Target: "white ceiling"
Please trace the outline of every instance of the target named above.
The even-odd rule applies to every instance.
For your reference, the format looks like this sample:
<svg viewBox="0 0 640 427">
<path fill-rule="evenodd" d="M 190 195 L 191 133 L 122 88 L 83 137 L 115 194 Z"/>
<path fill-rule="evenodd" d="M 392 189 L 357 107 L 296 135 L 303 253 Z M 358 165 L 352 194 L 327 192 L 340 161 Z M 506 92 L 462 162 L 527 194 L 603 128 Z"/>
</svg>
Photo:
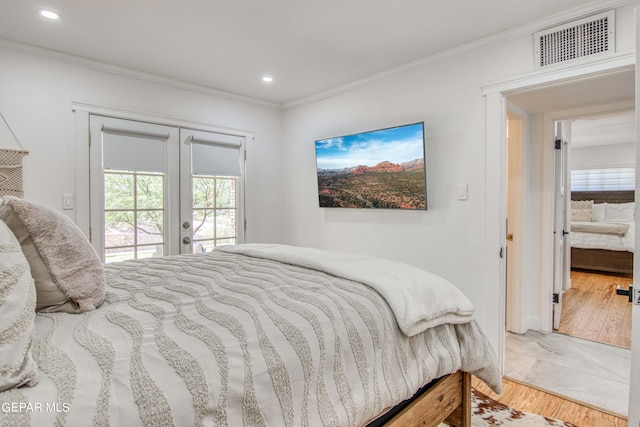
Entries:
<svg viewBox="0 0 640 427">
<path fill-rule="evenodd" d="M 616 145 L 626 145 L 635 144 L 635 111 L 627 111 L 618 113 L 584 117 L 573 121 L 571 124 L 571 141 L 572 147 L 577 148 Z"/>
<path fill-rule="evenodd" d="M 633 67 L 621 71 L 533 89 L 512 94 L 507 97 L 510 103 L 531 114 L 541 114 L 551 112 L 584 111 L 594 107 L 600 109 L 601 113 L 571 117 L 571 147 L 578 148 L 622 144 L 635 144 L 635 113 L 633 109 L 635 97 L 635 75 Z M 611 113 L 614 110 L 618 110 L 625 105 L 631 106 L 629 111 Z M 608 105 L 610 110 L 606 111 Z"/>
<path fill-rule="evenodd" d="M 44 48 L 151 74 L 181 82 L 279 104 L 296 101 L 347 84 L 465 43 L 571 10 L 584 10 L 586 4 L 602 5 L 604 1 L 588 2 L 581 0 L 449 0 L 443 1 L 405 0 L 401 2 L 386 0 L 190 0 L 171 1 L 141 0 L 0 0 L 0 39 Z M 40 7 L 53 8 L 64 16 L 60 22 L 48 22 L 36 13 Z M 273 75 L 275 81 L 269 85 L 260 81 L 263 74 Z"/>
</svg>

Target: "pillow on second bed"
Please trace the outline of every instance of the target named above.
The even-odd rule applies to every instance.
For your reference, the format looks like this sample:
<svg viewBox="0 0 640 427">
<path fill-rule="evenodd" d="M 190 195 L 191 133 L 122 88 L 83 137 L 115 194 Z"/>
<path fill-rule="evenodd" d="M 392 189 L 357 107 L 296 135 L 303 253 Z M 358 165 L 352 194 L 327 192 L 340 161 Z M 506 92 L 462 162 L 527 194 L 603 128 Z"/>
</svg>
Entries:
<svg viewBox="0 0 640 427">
<path fill-rule="evenodd" d="M 35 322 L 36 291 L 30 272 L 30 267 L 21 250 L 20 244 L 5 223 L 0 220 L 0 392 L 5 390 L 24 385 L 32 386 L 37 383 L 37 366 L 32 356 L 32 341 Z"/>
<path fill-rule="evenodd" d="M 10 196 L 5 196 L 0 211 L 0 219 L 4 220 L 18 240 L 29 263 L 37 292 L 37 311 L 78 313 L 95 309 L 103 302 L 105 290 L 105 277 L 102 262 L 93 248 L 79 228 L 65 215 L 58 211 L 36 203 Z"/>
</svg>

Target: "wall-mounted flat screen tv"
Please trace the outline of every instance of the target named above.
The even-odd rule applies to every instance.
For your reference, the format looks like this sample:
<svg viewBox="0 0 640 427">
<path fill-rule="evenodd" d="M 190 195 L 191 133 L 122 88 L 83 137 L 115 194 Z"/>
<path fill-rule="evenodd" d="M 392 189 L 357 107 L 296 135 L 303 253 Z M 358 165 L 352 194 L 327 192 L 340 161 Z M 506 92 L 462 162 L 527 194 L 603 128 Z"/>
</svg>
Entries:
<svg viewBox="0 0 640 427">
<path fill-rule="evenodd" d="M 315 141 L 319 203 L 320 207 L 367 208 L 423 210 L 427 209 L 424 122 L 382 129 Z"/>
</svg>

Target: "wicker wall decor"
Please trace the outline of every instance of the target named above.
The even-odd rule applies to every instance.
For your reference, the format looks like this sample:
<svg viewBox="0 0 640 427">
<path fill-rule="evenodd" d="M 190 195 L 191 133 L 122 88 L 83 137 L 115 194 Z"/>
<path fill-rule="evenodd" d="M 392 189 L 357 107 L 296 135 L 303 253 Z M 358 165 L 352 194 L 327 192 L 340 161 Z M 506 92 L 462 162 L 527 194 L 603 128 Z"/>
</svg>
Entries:
<svg viewBox="0 0 640 427">
<path fill-rule="evenodd" d="M 2 114 L 0 112 L 0 117 L 13 137 L 19 149 L 4 148 L 0 148 L 0 196 L 6 195 L 10 195 L 22 198 L 24 196 L 23 183 L 23 158 L 30 153 L 25 150 Z"/>
</svg>

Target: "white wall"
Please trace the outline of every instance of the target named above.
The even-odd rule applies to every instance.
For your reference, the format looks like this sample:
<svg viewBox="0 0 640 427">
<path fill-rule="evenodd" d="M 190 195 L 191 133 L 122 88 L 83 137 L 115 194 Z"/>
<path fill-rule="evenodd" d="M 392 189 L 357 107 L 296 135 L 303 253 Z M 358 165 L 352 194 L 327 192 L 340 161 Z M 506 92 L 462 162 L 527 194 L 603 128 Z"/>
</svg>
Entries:
<svg viewBox="0 0 640 427">
<path fill-rule="evenodd" d="M 491 339 L 497 344 L 496 310 L 484 311 L 495 304 L 496 293 L 488 293 L 487 288 L 495 289 L 496 282 L 491 282 L 484 264 L 485 243 L 485 102 L 481 90 L 483 83 L 519 71 L 496 65 L 502 52 L 498 49 L 424 65 L 380 80 L 332 98 L 285 111 L 285 208 L 287 241 L 294 244 L 368 254 L 407 262 L 443 276 L 461 288 L 477 306 L 477 318 L 484 327 L 492 326 Z M 425 121 L 428 206 L 427 212 L 381 210 L 320 209 L 318 205 L 316 184 L 314 142 L 318 139 L 412 122 Z M 528 39 L 512 44 L 515 52 L 524 52 L 521 61 L 511 60 L 509 64 L 530 64 Z M 465 201 L 457 201 L 456 185 L 465 182 L 469 187 L 469 198 Z"/>
<path fill-rule="evenodd" d="M 282 130 L 281 109 L 247 104 L 78 67 L 17 52 L 0 49 L 0 110 L 25 148 L 31 152 L 24 160 L 25 197 L 62 210 L 62 193 L 76 193 L 89 183 L 76 183 L 75 115 L 72 111 L 72 101 L 119 109 L 160 115 L 190 121 L 255 132 L 255 141 L 248 143 L 246 200 L 248 228 L 247 239 L 251 241 L 279 241 L 282 231 L 282 184 L 280 143 Z M 14 147 L 13 142 L 2 140 L 0 147 Z M 64 211 L 73 218 L 78 219 L 75 211 Z"/>
<path fill-rule="evenodd" d="M 618 144 L 614 145 L 609 145 L 588 147 L 576 148 L 572 148 L 571 153 L 571 170 L 577 170 L 614 167 L 629 166 L 635 166 L 635 144 Z"/>
<path fill-rule="evenodd" d="M 489 174 L 486 163 L 495 164 L 495 159 L 486 159 L 487 145 L 485 119 L 486 107 L 482 92 L 483 85 L 535 72 L 532 36 L 525 36 L 491 48 L 465 52 L 462 56 L 439 57 L 398 73 L 377 79 L 326 99 L 288 109 L 284 113 L 284 146 L 286 240 L 293 244 L 313 246 L 349 252 L 358 252 L 404 261 L 444 276 L 463 290 L 477 306 L 477 317 L 497 349 L 501 328 L 498 299 L 500 292 L 499 270 L 486 262 L 487 243 L 498 236 L 488 235 L 487 224 L 499 219 L 487 217 L 488 203 L 497 190 L 493 188 L 489 198 L 486 185 Z M 428 211 L 423 212 L 322 209 L 318 207 L 315 170 L 314 140 L 417 121 L 425 121 L 427 159 Z M 619 11 L 618 46 L 628 49 L 632 48 L 633 19 L 628 19 L 631 7 Z M 460 183 L 469 184 L 469 200 L 456 201 L 456 186 Z M 545 191 L 538 176 L 528 183 L 539 194 Z M 538 206 L 529 200 L 528 205 L 534 212 Z M 536 148 L 527 148 L 529 152 L 541 154 Z M 495 263 L 499 262 L 496 246 Z"/>
</svg>

